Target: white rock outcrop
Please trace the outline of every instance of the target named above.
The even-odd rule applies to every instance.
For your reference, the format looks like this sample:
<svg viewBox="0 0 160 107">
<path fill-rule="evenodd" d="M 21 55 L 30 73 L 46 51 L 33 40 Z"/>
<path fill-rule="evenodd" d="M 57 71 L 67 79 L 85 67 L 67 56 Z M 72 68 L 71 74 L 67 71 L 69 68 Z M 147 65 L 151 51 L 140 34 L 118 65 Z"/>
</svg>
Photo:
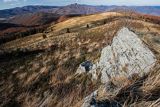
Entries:
<svg viewBox="0 0 160 107">
<path fill-rule="evenodd" d="M 79 67 L 80 68 L 78 68 L 76 73 L 80 74 L 83 73 L 88 72 L 92 69 L 93 65 L 90 61 L 86 61 L 82 63 L 81 63 Z"/>
<path fill-rule="evenodd" d="M 125 76 L 128 77 L 135 73 L 137 73 L 140 75 L 141 75 L 149 71 L 154 65 L 156 61 L 156 59 L 154 55 L 150 49 L 140 40 L 136 34 L 132 32 L 127 28 L 122 28 L 113 39 L 111 45 L 104 48 L 103 49 L 101 53 L 101 58 L 100 56 L 99 62 L 93 65 L 92 69 L 89 71 L 87 72 L 92 74 L 93 79 L 97 79 L 97 74 L 101 73 L 101 81 L 104 83 L 108 82 L 110 78 L 121 76 Z M 80 69 L 78 69 L 78 72 L 80 72 Z M 83 71 L 84 73 L 84 68 Z"/>
<path fill-rule="evenodd" d="M 81 107 L 97 107 L 94 105 L 94 99 L 96 99 L 97 95 L 97 90 L 95 91 L 85 98 L 84 97 L 84 101 Z M 93 104 L 91 104 L 92 102 Z"/>
</svg>

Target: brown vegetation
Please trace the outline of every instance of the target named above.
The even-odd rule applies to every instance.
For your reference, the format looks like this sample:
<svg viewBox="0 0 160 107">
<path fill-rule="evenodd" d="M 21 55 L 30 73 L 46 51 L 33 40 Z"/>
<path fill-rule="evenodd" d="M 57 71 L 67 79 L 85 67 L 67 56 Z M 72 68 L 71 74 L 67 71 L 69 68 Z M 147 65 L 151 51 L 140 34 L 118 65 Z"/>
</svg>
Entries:
<svg viewBox="0 0 160 107">
<path fill-rule="evenodd" d="M 107 17 L 97 16 L 94 22 L 89 18 L 97 15 L 78 17 L 79 20 L 85 20 L 85 23 L 78 25 L 73 20 L 78 18 L 69 19 L 56 25 L 52 25 L 53 31 L 44 34 L 40 33 L 17 39 L 7 43 L 0 45 L 0 49 L 4 51 L 0 55 L 8 55 L 2 58 L 7 59 L 10 55 L 13 58 L 6 60 L 0 60 L 0 80 L 1 88 L 0 93 L 3 100 L 0 100 L 0 106 L 19 106 L 28 107 L 41 106 L 54 107 L 52 106 L 61 107 L 66 107 L 79 106 L 83 103 L 83 99 L 97 89 L 100 90 L 99 95 L 96 100 L 98 104 L 107 103 L 118 104 L 126 106 L 131 105 L 140 106 L 147 103 L 147 106 L 155 106 L 159 104 L 159 78 L 159 62 L 152 72 L 148 74 L 143 77 L 140 77 L 135 74 L 129 78 L 125 78 L 121 77 L 113 79 L 110 84 L 111 86 L 107 92 L 101 91 L 102 84 L 98 78 L 98 81 L 91 80 L 91 75 L 89 74 L 75 75 L 76 69 L 78 68 L 79 64 L 86 60 L 91 60 L 89 61 L 95 62 L 99 59 L 102 48 L 107 45 L 111 44 L 113 38 L 116 34 L 119 29 L 126 26 L 131 30 L 139 35 L 139 36 L 156 54 L 157 59 L 160 58 L 158 51 L 158 46 L 157 39 L 160 35 L 158 21 L 145 21 L 141 19 L 133 19 L 126 17 L 114 17 L 107 15 Z M 89 23 L 90 27 L 88 29 L 85 25 Z M 17 55 L 11 55 L 14 53 L 20 53 Z M 70 32 L 66 33 L 67 27 Z M 147 36 L 146 34 L 150 34 L 152 36 Z M 70 21 L 73 21 L 71 24 Z"/>
</svg>

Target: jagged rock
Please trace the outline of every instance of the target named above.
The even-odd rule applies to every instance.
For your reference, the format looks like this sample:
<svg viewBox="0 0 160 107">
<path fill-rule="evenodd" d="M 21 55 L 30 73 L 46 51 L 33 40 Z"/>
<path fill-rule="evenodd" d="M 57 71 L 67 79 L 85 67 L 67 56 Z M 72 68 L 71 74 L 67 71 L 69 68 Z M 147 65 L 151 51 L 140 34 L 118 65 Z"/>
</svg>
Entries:
<svg viewBox="0 0 160 107">
<path fill-rule="evenodd" d="M 106 84 L 107 84 L 106 88 L 107 91 L 111 90 L 113 86 L 112 84 L 108 84 L 110 79 L 114 77 L 119 77 L 124 76 L 128 78 L 132 76 L 133 74 L 137 74 L 140 76 L 145 73 L 150 71 L 151 68 L 155 65 L 156 61 L 156 59 L 154 55 L 150 49 L 140 40 L 136 34 L 128 30 L 130 29 L 126 28 L 123 28 L 116 34 L 118 35 L 114 37 L 111 45 L 106 47 L 102 49 L 100 60 L 95 64 L 93 64 L 92 69 L 89 71 L 88 72 L 92 74 L 92 78 L 95 79 L 98 77 L 97 72 L 99 72 L 102 74 L 101 77 L 101 81 Z M 116 107 L 121 107 L 121 105 L 116 102 L 105 101 L 103 102 L 97 102 L 95 99 L 97 94 L 97 90 L 84 99 L 84 103 L 83 103 L 82 107 L 107 107 L 111 106 Z M 79 71 L 84 71 L 81 69 L 79 68 Z"/>
<path fill-rule="evenodd" d="M 81 107 L 122 107 L 118 102 L 114 101 L 104 100 L 106 101 L 97 101 L 96 96 L 97 98 L 98 92 L 97 90 L 95 91 L 85 98 L 84 97 L 84 102 Z"/>
<path fill-rule="evenodd" d="M 84 97 L 84 102 L 82 106 L 83 107 L 97 107 L 95 106 L 96 104 L 96 99 L 95 101 L 97 94 L 97 90 L 95 91 L 85 98 Z"/>
<path fill-rule="evenodd" d="M 78 74 L 86 72 L 88 72 L 92 69 L 93 65 L 92 62 L 88 61 L 84 61 L 86 62 L 81 63 L 77 71 Z"/>
<path fill-rule="evenodd" d="M 136 73 L 140 75 L 140 76 L 149 71 L 154 65 L 156 61 L 156 59 L 154 55 L 150 49 L 140 40 L 136 34 L 132 32 L 127 28 L 123 28 L 116 34 L 118 35 L 114 37 L 110 46 L 107 46 L 102 50 L 100 59 L 98 63 L 93 65 L 92 69 L 88 72 L 91 73 L 93 78 L 95 79 L 98 77 L 99 71 L 102 75 L 101 76 L 101 81 L 104 83 L 108 82 L 111 78 L 116 77 L 122 77 L 120 76 L 130 77 L 131 75 Z"/>
</svg>

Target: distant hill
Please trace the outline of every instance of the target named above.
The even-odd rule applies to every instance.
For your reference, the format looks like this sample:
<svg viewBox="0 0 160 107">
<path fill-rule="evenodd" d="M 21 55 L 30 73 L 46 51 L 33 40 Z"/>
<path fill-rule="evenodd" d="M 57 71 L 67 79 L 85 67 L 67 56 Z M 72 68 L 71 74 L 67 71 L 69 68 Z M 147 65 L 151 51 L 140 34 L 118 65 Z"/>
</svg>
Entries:
<svg viewBox="0 0 160 107">
<path fill-rule="evenodd" d="M 20 24 L 22 25 L 29 26 L 42 25 L 50 23 L 54 21 L 58 20 L 58 19 L 60 16 L 56 14 L 50 13 L 40 12 L 36 12 L 38 13 L 29 13 L 21 15 L 18 15 L 14 17 L 9 19 L 9 20 L 6 21 L 9 23 Z"/>
<path fill-rule="evenodd" d="M 54 11 L 52 10 L 59 8 L 56 6 L 25 6 L 23 7 L 18 7 L 9 9 L 1 10 L 0 11 L 0 17 L 3 18 L 14 17 L 12 16 L 18 15 L 31 13 L 38 12 L 42 11 L 47 12 L 51 10 Z"/>
<path fill-rule="evenodd" d="M 155 15 L 159 16 L 160 14 L 160 6 L 114 6 L 108 9 L 110 10 L 123 11 L 123 10 L 132 11 L 133 11 L 145 14 Z"/>
<path fill-rule="evenodd" d="M 26 14 L 30 13 L 41 12 L 52 13 L 64 15 L 65 13 L 65 15 L 72 14 L 92 14 L 94 13 L 108 11 L 116 9 L 129 9 L 133 10 L 137 12 L 148 14 L 155 15 L 160 15 L 160 6 L 98 6 L 86 5 L 80 4 L 74 3 L 76 4 L 72 4 L 65 6 L 30 6 L 18 7 L 10 9 L 0 10 L 0 18 L 5 18 L 12 17 L 18 15 Z"/>
<path fill-rule="evenodd" d="M 80 16 L 79 14 L 71 15 L 60 15 L 53 13 L 39 12 L 35 12 L 37 13 L 30 13 L 19 15 L 9 18 L 6 20 L 1 20 L 0 23 L 0 44 L 3 43 L 19 38 L 31 35 L 31 34 L 42 33 L 51 23 L 53 24 L 57 23 L 62 22 L 72 17 Z"/>
<path fill-rule="evenodd" d="M 70 4 L 72 5 L 68 5 L 60 8 L 55 11 L 55 13 L 60 14 L 91 14 L 99 12 L 102 12 L 106 10 L 107 9 L 109 8 L 106 6 L 96 6 L 86 5 L 74 4 Z"/>
<path fill-rule="evenodd" d="M 129 7 L 132 9 L 138 12 L 148 14 L 154 15 L 158 15 L 159 17 L 160 13 L 160 6 L 132 6 L 134 7 Z"/>
</svg>

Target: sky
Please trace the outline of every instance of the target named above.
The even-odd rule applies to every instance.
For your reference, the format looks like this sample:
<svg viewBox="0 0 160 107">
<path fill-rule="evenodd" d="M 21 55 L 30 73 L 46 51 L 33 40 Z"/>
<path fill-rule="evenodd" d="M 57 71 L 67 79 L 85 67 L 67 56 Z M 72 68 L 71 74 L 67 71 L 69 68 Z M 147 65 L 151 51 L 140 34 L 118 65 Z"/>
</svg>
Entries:
<svg viewBox="0 0 160 107">
<path fill-rule="evenodd" d="M 76 3 L 82 4 L 97 5 L 126 5 L 147 6 L 160 6 L 160 0 L 0 0 L 0 10 L 5 9 L 16 7 L 20 7 L 28 5 L 44 5 L 59 6 L 71 4 Z"/>
</svg>

